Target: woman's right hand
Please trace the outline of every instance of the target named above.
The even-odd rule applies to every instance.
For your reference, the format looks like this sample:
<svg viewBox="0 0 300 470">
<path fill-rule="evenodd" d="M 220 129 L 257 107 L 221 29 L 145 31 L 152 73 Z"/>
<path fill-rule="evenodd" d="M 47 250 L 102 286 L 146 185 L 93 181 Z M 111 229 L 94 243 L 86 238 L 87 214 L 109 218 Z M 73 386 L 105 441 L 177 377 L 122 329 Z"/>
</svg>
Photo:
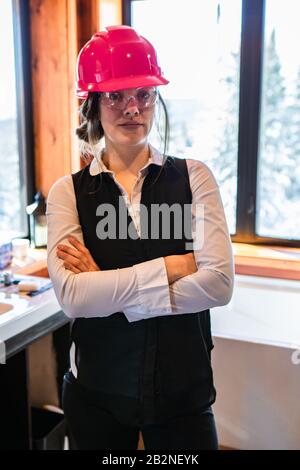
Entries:
<svg viewBox="0 0 300 470">
<path fill-rule="evenodd" d="M 195 273 L 198 269 L 195 261 L 194 252 L 181 255 L 171 255 L 164 257 L 167 273 L 169 284 L 171 284 L 182 277 Z"/>
</svg>

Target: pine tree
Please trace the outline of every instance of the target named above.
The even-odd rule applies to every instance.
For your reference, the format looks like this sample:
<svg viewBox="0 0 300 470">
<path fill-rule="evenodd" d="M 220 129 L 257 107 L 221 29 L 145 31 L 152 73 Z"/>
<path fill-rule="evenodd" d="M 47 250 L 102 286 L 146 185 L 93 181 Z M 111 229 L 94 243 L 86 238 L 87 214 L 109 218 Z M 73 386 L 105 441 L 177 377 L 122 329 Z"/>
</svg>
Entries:
<svg viewBox="0 0 300 470">
<path fill-rule="evenodd" d="M 285 191 L 287 199 L 293 202 L 299 202 L 300 196 L 300 67 L 294 84 L 294 92 L 290 97 L 290 103 L 286 110 L 286 114 L 284 122 L 285 126 L 285 143 L 289 160 L 289 166 L 288 170 L 289 180 L 289 185 L 287 186 Z"/>
<path fill-rule="evenodd" d="M 237 178 L 238 140 L 239 106 L 239 75 L 240 53 L 231 51 L 231 55 L 232 63 L 230 73 L 225 77 L 220 79 L 220 85 L 223 89 L 223 95 L 227 97 L 225 106 L 221 111 L 220 109 L 218 118 L 219 124 L 216 134 L 216 144 L 211 162 L 211 166 L 213 170 L 221 190 L 224 207 L 229 225 L 234 226 L 236 218 L 236 200 Z"/>
<path fill-rule="evenodd" d="M 238 138 L 238 126 L 239 94 L 238 80 L 239 74 L 239 52 L 231 52 L 232 62 L 231 72 L 228 76 L 221 80 L 224 86 L 224 94 L 227 98 L 226 108 L 220 117 L 223 123 L 223 127 L 221 125 L 214 157 L 212 160 L 213 167 L 217 175 L 219 184 L 222 185 L 229 179 L 233 180 L 236 178 L 237 170 Z"/>
<path fill-rule="evenodd" d="M 258 190 L 259 232 L 265 235 L 274 236 L 274 231 L 278 229 L 285 220 L 284 191 L 288 184 L 288 180 L 286 176 L 286 166 L 288 165 L 285 152 L 284 137 L 284 119 L 286 91 L 279 58 L 276 47 L 276 41 L 275 30 L 273 30 L 266 50 L 262 94 L 260 137 L 259 153 Z"/>
</svg>

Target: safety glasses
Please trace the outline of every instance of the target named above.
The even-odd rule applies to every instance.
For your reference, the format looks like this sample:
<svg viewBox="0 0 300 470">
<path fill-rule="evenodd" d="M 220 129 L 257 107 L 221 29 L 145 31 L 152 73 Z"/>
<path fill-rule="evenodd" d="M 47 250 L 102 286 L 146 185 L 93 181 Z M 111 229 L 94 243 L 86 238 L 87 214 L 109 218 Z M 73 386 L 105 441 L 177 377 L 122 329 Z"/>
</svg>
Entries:
<svg viewBox="0 0 300 470">
<path fill-rule="evenodd" d="M 122 110 L 126 109 L 129 101 L 133 99 L 137 107 L 141 110 L 153 107 L 156 102 L 158 97 L 158 93 L 155 87 L 140 87 L 134 89 L 133 93 L 126 90 L 122 90 L 107 92 L 101 92 L 100 99 L 102 104 L 113 110 Z"/>
</svg>

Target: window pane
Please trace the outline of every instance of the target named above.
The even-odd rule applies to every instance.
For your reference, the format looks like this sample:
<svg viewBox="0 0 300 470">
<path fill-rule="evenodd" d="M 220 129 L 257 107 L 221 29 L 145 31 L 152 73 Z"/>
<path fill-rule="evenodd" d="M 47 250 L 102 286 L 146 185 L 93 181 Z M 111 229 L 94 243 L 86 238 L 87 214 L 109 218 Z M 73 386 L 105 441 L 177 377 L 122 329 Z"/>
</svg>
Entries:
<svg viewBox="0 0 300 470">
<path fill-rule="evenodd" d="M 275 237 L 290 239 L 300 239 L 300 58 L 297 47 L 300 42 L 299 17 L 300 13 L 300 0 L 267 0 L 266 5 L 264 49 L 263 82 L 261 105 L 260 141 L 258 184 L 258 190 L 257 233 L 262 236 Z"/>
<path fill-rule="evenodd" d="M 26 230 L 24 226 L 24 216 L 22 211 L 25 211 L 22 184 L 20 177 L 20 163 L 18 147 L 17 119 L 16 106 L 16 86 L 15 73 L 12 5 L 12 0 L 1 0 L 0 11 L 0 43 L 2 46 L 0 49 L 0 155 L 0 232 L 12 232 L 12 236 L 16 236 L 23 235 Z"/>
<path fill-rule="evenodd" d="M 230 232 L 235 233 L 236 217 L 237 163 L 238 135 L 239 79 L 241 28 L 241 0 L 186 0 L 182 2 L 152 0 L 132 1 L 132 26 L 151 40 L 157 51 L 159 60 L 169 84 L 159 88 L 167 105 L 170 117 L 171 129 L 171 143 L 168 154 L 189 158 L 198 159 L 206 163 L 212 170 L 220 187 Z M 154 131 L 151 140 L 163 150 Z"/>
</svg>

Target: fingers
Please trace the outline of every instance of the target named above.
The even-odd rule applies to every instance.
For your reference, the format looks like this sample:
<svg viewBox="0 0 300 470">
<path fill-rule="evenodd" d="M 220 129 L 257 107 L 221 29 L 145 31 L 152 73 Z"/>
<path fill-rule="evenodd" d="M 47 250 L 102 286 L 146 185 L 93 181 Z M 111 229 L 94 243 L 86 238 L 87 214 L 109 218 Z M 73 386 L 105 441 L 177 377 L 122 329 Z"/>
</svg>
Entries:
<svg viewBox="0 0 300 470">
<path fill-rule="evenodd" d="M 76 258 L 80 259 L 81 254 L 76 250 L 72 248 L 67 246 L 68 245 L 58 245 L 57 248 L 57 252 L 62 255 L 65 254 L 73 257 Z"/>
<path fill-rule="evenodd" d="M 80 242 L 75 238 L 73 237 L 69 237 L 68 240 L 77 250 L 86 255 L 89 254 L 89 250 Z"/>
<path fill-rule="evenodd" d="M 74 256 L 78 255 L 79 256 L 78 252 L 79 252 L 86 255 L 89 252 L 86 247 L 79 242 L 79 241 L 72 237 L 69 237 L 68 240 L 74 247 L 74 248 L 67 246 L 69 245 L 60 244 L 56 246 L 58 247 L 56 248 L 61 249 L 69 253 L 74 255 Z"/>
<path fill-rule="evenodd" d="M 74 256 L 65 250 L 61 250 L 63 249 L 57 251 L 57 256 L 65 262 L 65 266 L 67 264 L 72 265 L 79 269 L 84 268 L 86 268 L 86 264 L 80 259 L 76 256 Z"/>
<path fill-rule="evenodd" d="M 67 253 L 67 254 L 79 259 L 84 259 L 82 252 L 78 252 L 80 251 L 76 249 L 68 246 L 66 245 L 61 244 L 57 245 L 57 250 L 61 253 Z"/>
<path fill-rule="evenodd" d="M 94 271 L 101 270 L 99 268 L 90 254 L 89 250 L 81 243 L 73 237 L 69 237 L 68 241 L 75 247 L 73 248 L 67 245 L 61 244 L 57 245 L 57 255 L 60 259 L 64 260 L 64 266 L 72 271 L 76 273 L 83 272 Z"/>
<path fill-rule="evenodd" d="M 99 270 L 98 266 L 95 262 L 88 249 L 75 238 L 71 237 L 68 238 L 68 239 L 70 243 L 74 245 L 76 249 L 84 255 L 84 259 L 86 266 L 90 272 L 91 271 Z"/>
<path fill-rule="evenodd" d="M 65 261 L 65 264 L 73 265 L 74 266 L 78 269 L 85 271 L 86 271 L 88 267 L 88 261 L 79 257 L 78 258 L 78 253 L 75 252 L 70 250 L 68 246 L 67 248 L 69 249 L 61 249 L 57 250 L 57 256 L 61 259 Z"/>
<path fill-rule="evenodd" d="M 65 262 L 64 264 L 65 268 L 77 274 L 83 272 L 81 271 L 74 266 L 69 264 Z"/>
<path fill-rule="evenodd" d="M 89 263 L 85 253 L 84 255 L 82 250 L 81 252 L 76 248 L 72 248 L 66 245 L 61 244 L 57 246 L 57 256 L 64 261 L 65 268 L 68 264 L 68 267 L 72 266 L 81 272 L 82 271 L 87 271 L 89 267 Z"/>
</svg>

